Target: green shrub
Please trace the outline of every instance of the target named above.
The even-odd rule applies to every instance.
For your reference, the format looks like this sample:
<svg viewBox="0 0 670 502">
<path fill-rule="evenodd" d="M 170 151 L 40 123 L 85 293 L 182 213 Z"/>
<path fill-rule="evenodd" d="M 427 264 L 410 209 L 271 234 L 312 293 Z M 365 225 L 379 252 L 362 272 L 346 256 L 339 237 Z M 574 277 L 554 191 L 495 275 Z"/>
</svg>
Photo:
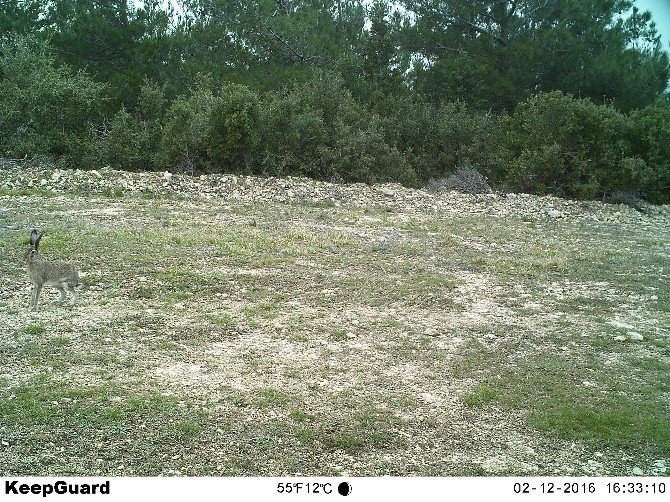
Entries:
<svg viewBox="0 0 670 502">
<path fill-rule="evenodd" d="M 597 105 L 586 99 L 579 99 L 557 92 L 551 92 L 519 104 L 511 118 L 504 123 L 508 131 L 507 144 L 514 157 L 504 181 L 513 188 L 534 193 L 551 193 L 572 198 L 589 199 L 611 191 L 634 188 L 636 182 L 629 170 L 639 168 L 639 164 L 633 157 L 628 139 L 630 124 L 628 117 L 608 105 Z"/>
<path fill-rule="evenodd" d="M 323 179 L 334 178 L 360 182 L 386 182 L 393 181 L 413 185 L 417 185 L 417 178 L 412 168 L 398 149 L 387 142 L 382 122 L 357 103 L 345 87 L 341 77 L 328 73 L 319 73 L 312 80 L 296 86 L 282 94 L 271 94 L 265 102 L 261 112 L 261 152 L 258 160 L 260 173 L 276 175 L 297 174 Z"/>
<path fill-rule="evenodd" d="M 651 202 L 662 203 L 670 203 L 670 99 L 664 98 L 645 108 L 631 112 L 631 130 L 630 137 L 636 162 L 625 165 L 631 176 L 641 188 L 642 196 Z"/>
<path fill-rule="evenodd" d="M 246 170 L 252 162 L 259 139 L 258 123 L 259 117 L 259 97 L 245 86 L 227 83 L 216 94 L 209 79 L 203 77 L 199 86 L 189 97 L 180 97 L 174 100 L 166 114 L 156 157 L 156 165 L 163 169 L 174 169 L 187 172 L 225 172 Z"/>
<path fill-rule="evenodd" d="M 506 150 L 503 148 L 499 118 L 491 114 L 471 112 L 463 102 L 446 103 L 438 107 L 410 100 L 398 102 L 398 106 L 385 120 L 387 135 L 394 142 L 423 181 L 445 178 L 460 167 L 470 166 L 491 179 L 498 177 L 506 163 Z"/>
<path fill-rule="evenodd" d="M 280 94 L 271 94 L 266 101 L 262 115 L 262 151 L 260 159 L 262 172 L 275 175 L 290 174 L 306 175 L 316 178 L 329 179 L 335 172 L 329 162 L 333 156 L 331 151 L 348 127 L 358 130 L 365 114 L 364 109 L 357 104 L 346 89 L 342 80 L 339 76 L 329 73 L 318 73 L 314 78 Z"/>
<path fill-rule="evenodd" d="M 257 95 L 245 86 L 234 84 L 226 84 L 222 89 L 219 95 L 213 99 L 208 123 L 205 132 L 206 149 L 210 159 L 228 171 L 233 170 L 239 170 L 245 168 L 247 163 L 246 159 L 254 152 L 259 140 L 258 122 L 259 108 L 259 100 Z"/>
<path fill-rule="evenodd" d="M 173 101 L 166 114 L 156 157 L 156 165 L 161 169 L 175 170 L 192 174 L 196 171 L 211 171 L 213 167 L 207 152 L 206 135 L 215 97 L 207 80 L 203 80 L 200 86 L 188 97 L 179 97 Z"/>
<path fill-rule="evenodd" d="M 146 123 L 129 113 L 123 107 L 113 118 L 109 125 L 109 129 L 100 141 L 101 159 L 102 163 L 117 169 L 132 170 L 153 170 L 153 149 L 151 143 L 151 133 Z"/>
<path fill-rule="evenodd" d="M 82 166 L 91 162 L 95 156 L 95 127 L 100 121 L 102 108 L 104 85 L 96 83 L 82 73 L 75 73 L 66 66 L 57 67 L 47 45 L 29 38 L 19 38 L 0 45 L 0 152 L 9 157 L 42 156 L 57 158 Z"/>
<path fill-rule="evenodd" d="M 311 108 L 302 102 L 297 92 L 282 94 L 272 94 L 266 100 L 261 111 L 260 125 L 261 147 L 257 169 L 260 173 L 277 176 L 288 175 L 305 175 L 322 178 L 325 170 L 320 161 L 320 152 L 326 143 L 328 135 L 321 110 Z"/>
<path fill-rule="evenodd" d="M 397 148 L 390 146 L 386 143 L 379 119 L 375 117 L 367 128 L 362 128 L 341 124 L 337 129 L 337 140 L 333 146 L 324 149 L 322 153 L 323 161 L 332 171 L 334 175 L 350 181 L 373 183 L 392 182 L 401 183 L 408 186 L 418 186 L 418 179 L 415 172 Z"/>
<path fill-rule="evenodd" d="M 443 104 L 439 109 L 436 125 L 437 136 L 436 141 L 439 148 L 437 171 L 432 175 L 439 176 L 458 170 L 463 167 L 470 167 L 493 179 L 498 175 L 502 165 L 506 164 L 506 152 L 502 146 L 500 124 L 498 117 L 489 113 L 479 113 L 468 110 L 465 104 L 461 102 Z"/>
<path fill-rule="evenodd" d="M 100 141 L 100 161 L 114 168 L 128 170 L 152 170 L 156 168 L 155 160 L 160 139 L 162 112 L 165 101 L 162 88 L 153 84 L 146 82 L 142 88 L 139 96 L 137 109 L 131 114 L 123 107 L 114 116 Z"/>
</svg>

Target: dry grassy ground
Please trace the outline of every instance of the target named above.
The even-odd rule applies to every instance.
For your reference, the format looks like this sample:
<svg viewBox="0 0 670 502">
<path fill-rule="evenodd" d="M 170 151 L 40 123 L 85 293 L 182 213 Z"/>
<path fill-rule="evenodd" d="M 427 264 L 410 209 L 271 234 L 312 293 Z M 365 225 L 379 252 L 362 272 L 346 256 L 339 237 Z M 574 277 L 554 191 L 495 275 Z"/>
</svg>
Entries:
<svg viewBox="0 0 670 502">
<path fill-rule="evenodd" d="M 187 178 L 105 171 L 91 173 L 10 169 L 0 174 L 0 475 L 597 475 L 664 474 L 670 461 L 670 208 L 648 208 L 645 214 L 626 207 L 519 196 L 436 195 L 397 187 L 340 186 L 301 180 L 266 180 L 238 177 Z M 45 231 L 41 249 L 44 258 L 73 260 L 85 275 L 79 304 L 55 306 L 56 290 L 44 290 L 39 313 L 28 311 L 29 287 L 22 255 L 32 225 Z"/>
</svg>

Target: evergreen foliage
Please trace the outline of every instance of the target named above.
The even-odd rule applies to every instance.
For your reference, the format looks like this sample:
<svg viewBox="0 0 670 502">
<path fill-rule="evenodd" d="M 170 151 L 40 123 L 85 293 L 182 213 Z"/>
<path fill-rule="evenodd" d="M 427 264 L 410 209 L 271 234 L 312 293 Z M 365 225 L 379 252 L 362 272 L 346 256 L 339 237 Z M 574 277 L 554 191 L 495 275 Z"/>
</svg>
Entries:
<svg viewBox="0 0 670 502">
<path fill-rule="evenodd" d="M 137 4 L 122 0 L 8 0 L 0 4 L 0 156 L 46 156 L 74 167 L 106 165 L 129 170 L 162 169 L 186 172 L 241 172 L 268 175 L 297 175 L 365 182 L 399 182 L 416 187 L 432 179 L 446 179 L 456 172 L 480 172 L 493 187 L 583 198 L 605 197 L 626 191 L 655 202 L 670 202 L 670 109 L 667 90 L 670 64 L 650 14 L 639 10 L 631 0 L 452 0 L 405 0 L 401 2 L 348 0 L 181 0 L 176 4 L 153 0 Z"/>
</svg>

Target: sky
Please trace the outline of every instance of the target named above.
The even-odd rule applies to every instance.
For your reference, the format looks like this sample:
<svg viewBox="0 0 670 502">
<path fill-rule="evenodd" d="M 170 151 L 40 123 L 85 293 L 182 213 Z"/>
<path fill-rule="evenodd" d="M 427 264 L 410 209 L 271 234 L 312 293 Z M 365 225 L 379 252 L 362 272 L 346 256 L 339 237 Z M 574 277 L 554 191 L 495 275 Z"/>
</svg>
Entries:
<svg viewBox="0 0 670 502">
<path fill-rule="evenodd" d="M 663 49 L 670 53 L 670 0 L 636 0 L 635 4 L 639 9 L 643 11 L 647 10 L 651 12 L 653 21 L 656 23 L 657 29 L 662 38 Z"/>
</svg>

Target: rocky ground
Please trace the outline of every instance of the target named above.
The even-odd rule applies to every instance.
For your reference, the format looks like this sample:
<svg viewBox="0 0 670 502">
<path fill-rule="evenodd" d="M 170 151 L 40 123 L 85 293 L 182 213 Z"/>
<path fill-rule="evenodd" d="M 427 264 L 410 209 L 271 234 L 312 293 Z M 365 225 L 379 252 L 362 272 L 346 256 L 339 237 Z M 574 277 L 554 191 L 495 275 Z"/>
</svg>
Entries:
<svg viewBox="0 0 670 502">
<path fill-rule="evenodd" d="M 358 184 L 337 184 L 293 177 L 277 178 L 261 178 L 248 176 L 218 175 L 187 176 L 168 173 L 135 173 L 113 170 L 108 168 L 92 171 L 32 168 L 4 165 L 0 187 L 5 190 L 26 190 L 121 197 L 179 197 L 205 199 L 232 200 L 242 203 L 301 203 L 351 207 L 364 209 L 383 208 L 409 213 L 438 212 L 445 214 L 479 214 L 497 217 L 512 216 L 519 219 L 556 218 L 568 217 L 607 222 L 638 222 L 644 225 L 656 222 L 663 225 L 670 216 L 670 207 L 645 205 L 643 212 L 621 204 L 604 204 L 593 201 L 576 202 L 550 196 L 540 197 L 524 194 L 494 194 L 472 195 L 449 191 L 438 193 L 407 188 L 397 184 L 372 185 Z"/>
<path fill-rule="evenodd" d="M 0 170 L 0 245 L 2 249 L 0 299 L 0 474 L 155 475 L 665 475 L 670 457 L 670 286 L 670 207 L 644 206 L 641 211 L 625 206 L 514 194 L 467 195 L 454 192 L 433 193 L 391 185 L 334 184 L 304 179 L 209 175 L 196 177 L 168 174 L 46 169 L 5 164 Z M 38 314 L 27 309 L 29 287 L 21 254 L 32 226 L 45 230 L 42 251 L 46 258 L 72 260 L 82 271 L 84 287 L 77 305 L 55 305 L 56 291 L 45 291 Z"/>
</svg>

